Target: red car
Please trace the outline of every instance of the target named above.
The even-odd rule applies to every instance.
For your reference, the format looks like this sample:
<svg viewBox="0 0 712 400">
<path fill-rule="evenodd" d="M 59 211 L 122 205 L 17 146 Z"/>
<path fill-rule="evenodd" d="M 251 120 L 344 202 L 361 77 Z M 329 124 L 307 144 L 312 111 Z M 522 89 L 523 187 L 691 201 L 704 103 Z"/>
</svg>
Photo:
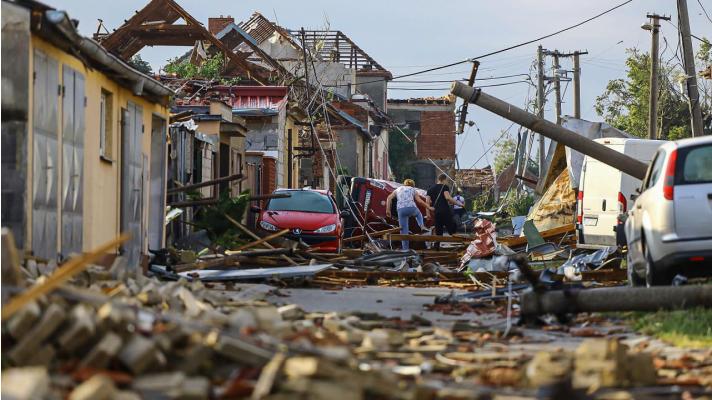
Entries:
<svg viewBox="0 0 712 400">
<path fill-rule="evenodd" d="M 293 240 L 300 240 L 318 251 L 331 252 L 340 252 L 343 230 L 342 218 L 349 212 L 340 213 L 330 192 L 325 190 L 299 189 L 278 189 L 273 194 L 286 194 L 290 196 L 270 199 L 263 210 L 259 210 L 260 215 L 256 223 L 260 230 L 268 234 L 285 229 L 291 229 L 284 237 Z"/>
</svg>

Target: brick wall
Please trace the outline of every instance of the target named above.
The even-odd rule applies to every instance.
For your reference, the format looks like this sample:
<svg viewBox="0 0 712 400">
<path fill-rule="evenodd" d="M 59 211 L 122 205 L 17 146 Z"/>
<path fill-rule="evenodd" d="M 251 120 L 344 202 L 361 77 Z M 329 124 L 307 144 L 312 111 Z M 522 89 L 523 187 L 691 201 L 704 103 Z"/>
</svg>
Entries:
<svg viewBox="0 0 712 400">
<path fill-rule="evenodd" d="M 338 109 L 345 112 L 359 121 L 363 124 L 365 128 L 368 123 L 368 110 L 352 102 L 346 101 L 340 101 L 336 102 L 332 102 L 333 106 Z"/>
<path fill-rule="evenodd" d="M 422 111 L 420 121 L 420 133 L 417 139 L 417 159 L 447 159 L 451 160 L 455 158 L 456 147 L 455 130 L 455 114 L 450 111 Z"/>
<path fill-rule="evenodd" d="M 211 34 L 215 35 L 220 32 L 228 25 L 234 22 L 234 18 L 228 15 L 227 17 L 219 16 L 221 17 L 212 17 L 208 19 L 208 29 Z"/>
</svg>

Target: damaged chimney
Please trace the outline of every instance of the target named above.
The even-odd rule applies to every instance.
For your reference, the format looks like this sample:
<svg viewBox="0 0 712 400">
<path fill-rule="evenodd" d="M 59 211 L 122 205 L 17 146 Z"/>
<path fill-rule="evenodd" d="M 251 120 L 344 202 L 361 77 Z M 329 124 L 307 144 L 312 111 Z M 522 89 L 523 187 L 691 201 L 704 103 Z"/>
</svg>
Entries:
<svg viewBox="0 0 712 400">
<path fill-rule="evenodd" d="M 208 20 L 208 30 L 212 35 L 216 35 L 220 32 L 227 26 L 232 23 L 234 23 L 234 18 L 229 15 L 225 17 L 221 14 L 220 17 L 210 17 Z"/>
</svg>

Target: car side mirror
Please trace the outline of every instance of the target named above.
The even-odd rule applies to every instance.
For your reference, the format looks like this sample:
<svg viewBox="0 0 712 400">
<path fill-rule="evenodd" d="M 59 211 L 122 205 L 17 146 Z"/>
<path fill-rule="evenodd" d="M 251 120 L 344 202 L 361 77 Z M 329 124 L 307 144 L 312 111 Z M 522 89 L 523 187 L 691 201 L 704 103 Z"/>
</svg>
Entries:
<svg viewBox="0 0 712 400">
<path fill-rule="evenodd" d="M 340 213 L 340 217 L 343 218 L 349 218 L 351 216 L 351 212 L 347 210 L 342 210 Z"/>
<path fill-rule="evenodd" d="M 260 207 L 255 206 L 251 206 L 250 208 L 250 212 L 255 213 L 260 213 L 262 211 Z"/>
</svg>

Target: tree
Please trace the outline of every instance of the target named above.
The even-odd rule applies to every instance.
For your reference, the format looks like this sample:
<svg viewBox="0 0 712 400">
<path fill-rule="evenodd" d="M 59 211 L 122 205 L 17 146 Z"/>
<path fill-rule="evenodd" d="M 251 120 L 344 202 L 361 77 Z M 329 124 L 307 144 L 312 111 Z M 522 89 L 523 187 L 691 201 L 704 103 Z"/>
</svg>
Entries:
<svg viewBox="0 0 712 400">
<path fill-rule="evenodd" d="M 634 48 L 627 50 L 628 57 L 625 63 L 627 67 L 626 77 L 609 81 L 603 94 L 596 98 L 595 109 L 598 114 L 604 117 L 605 121 L 617 128 L 640 137 L 648 137 L 648 117 L 650 85 L 650 55 Z M 690 116 L 686 98 L 680 87 L 679 78 L 685 74 L 677 65 L 660 65 L 658 104 L 659 138 L 672 140 L 691 136 Z M 709 48 L 702 46 L 697 58 L 704 58 L 709 57 Z M 710 114 L 710 109 L 709 101 L 703 103 L 703 114 Z"/>
<path fill-rule="evenodd" d="M 494 165 L 494 170 L 496 174 L 498 174 L 509 166 L 515 160 L 516 143 L 510 136 L 505 139 L 501 140 L 494 145 L 495 150 Z"/>
<path fill-rule="evenodd" d="M 135 69 L 147 75 L 152 75 L 153 71 L 151 65 L 146 61 L 141 58 L 140 54 L 135 54 L 128 62 L 128 64 Z"/>
</svg>

